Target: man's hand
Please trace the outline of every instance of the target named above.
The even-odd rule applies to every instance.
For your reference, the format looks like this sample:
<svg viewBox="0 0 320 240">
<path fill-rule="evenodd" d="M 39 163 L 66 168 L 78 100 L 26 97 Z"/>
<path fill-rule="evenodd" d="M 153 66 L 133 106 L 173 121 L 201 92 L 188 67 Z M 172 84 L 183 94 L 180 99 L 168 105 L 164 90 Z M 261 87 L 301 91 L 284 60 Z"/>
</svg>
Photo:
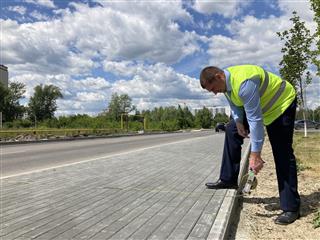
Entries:
<svg viewBox="0 0 320 240">
<path fill-rule="evenodd" d="M 243 124 L 237 121 L 236 122 L 237 130 L 239 135 L 245 138 L 248 138 L 248 130 L 246 129 L 245 128 Z"/>
<path fill-rule="evenodd" d="M 260 153 L 261 152 L 251 152 L 249 159 L 249 167 L 253 170 L 255 174 L 258 174 L 261 169 L 263 168 L 263 164 L 265 163 L 262 159 Z"/>
</svg>

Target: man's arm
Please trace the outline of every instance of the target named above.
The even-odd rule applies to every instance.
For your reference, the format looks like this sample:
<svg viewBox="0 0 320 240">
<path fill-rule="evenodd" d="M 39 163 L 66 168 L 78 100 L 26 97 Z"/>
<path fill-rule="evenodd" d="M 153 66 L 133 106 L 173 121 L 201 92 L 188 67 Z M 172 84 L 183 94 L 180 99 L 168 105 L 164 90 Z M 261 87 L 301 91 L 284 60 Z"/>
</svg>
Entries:
<svg viewBox="0 0 320 240">
<path fill-rule="evenodd" d="M 245 128 L 243 124 L 243 122 L 244 108 L 242 107 L 236 106 L 232 101 L 231 102 L 229 97 L 226 97 L 229 103 L 231 110 L 231 114 L 236 124 L 238 132 L 239 135 L 246 138 L 247 136 L 248 138 L 248 132 Z"/>
<path fill-rule="evenodd" d="M 264 140 L 264 130 L 262 112 L 260 105 L 260 101 L 259 88 L 260 83 L 259 80 L 247 80 L 242 83 L 239 91 L 239 95 L 242 100 L 244 104 L 244 107 L 250 130 L 251 147 L 250 162 L 250 166 L 257 174 L 263 166 L 263 161 L 261 158 L 261 152 Z"/>
</svg>

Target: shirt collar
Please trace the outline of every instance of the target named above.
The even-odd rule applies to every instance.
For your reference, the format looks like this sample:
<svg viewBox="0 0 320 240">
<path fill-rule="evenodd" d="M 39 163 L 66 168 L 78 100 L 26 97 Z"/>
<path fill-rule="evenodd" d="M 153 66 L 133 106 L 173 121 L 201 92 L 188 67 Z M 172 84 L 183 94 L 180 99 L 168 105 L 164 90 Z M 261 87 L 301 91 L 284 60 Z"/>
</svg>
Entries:
<svg viewBox="0 0 320 240">
<path fill-rule="evenodd" d="M 227 92 L 231 92 L 232 88 L 230 82 L 230 72 L 228 70 L 224 69 L 223 71 L 224 71 L 226 78 L 226 88 Z"/>
</svg>

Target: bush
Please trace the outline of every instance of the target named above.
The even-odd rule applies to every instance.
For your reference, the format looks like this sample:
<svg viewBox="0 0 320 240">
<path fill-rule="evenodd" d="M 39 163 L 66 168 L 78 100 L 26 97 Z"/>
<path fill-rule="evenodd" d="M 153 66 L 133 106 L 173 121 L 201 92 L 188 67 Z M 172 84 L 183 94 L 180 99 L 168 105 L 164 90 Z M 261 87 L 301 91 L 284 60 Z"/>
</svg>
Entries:
<svg viewBox="0 0 320 240">
<path fill-rule="evenodd" d="M 7 122 L 4 124 L 4 128 L 30 128 L 34 127 L 34 123 L 31 121 L 27 119 L 18 119 L 20 120 L 15 120 L 11 122 Z"/>
</svg>

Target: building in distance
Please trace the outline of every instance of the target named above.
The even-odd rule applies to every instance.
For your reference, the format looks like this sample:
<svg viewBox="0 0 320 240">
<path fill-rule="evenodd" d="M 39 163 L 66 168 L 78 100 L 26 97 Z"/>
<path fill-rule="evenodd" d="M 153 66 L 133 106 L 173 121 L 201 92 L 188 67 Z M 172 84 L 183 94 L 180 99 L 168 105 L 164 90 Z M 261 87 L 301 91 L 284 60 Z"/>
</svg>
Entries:
<svg viewBox="0 0 320 240">
<path fill-rule="evenodd" d="M 213 117 L 217 114 L 219 113 L 222 114 L 227 114 L 225 115 L 230 116 L 231 113 L 230 106 L 216 106 L 212 107 L 205 107 L 212 113 Z M 193 108 L 191 112 L 194 114 L 197 112 L 195 111 L 202 110 L 202 108 Z"/>
<path fill-rule="evenodd" d="M 5 65 L 0 64 L 0 82 L 6 87 L 8 87 L 8 67 L 4 66 Z"/>
</svg>

